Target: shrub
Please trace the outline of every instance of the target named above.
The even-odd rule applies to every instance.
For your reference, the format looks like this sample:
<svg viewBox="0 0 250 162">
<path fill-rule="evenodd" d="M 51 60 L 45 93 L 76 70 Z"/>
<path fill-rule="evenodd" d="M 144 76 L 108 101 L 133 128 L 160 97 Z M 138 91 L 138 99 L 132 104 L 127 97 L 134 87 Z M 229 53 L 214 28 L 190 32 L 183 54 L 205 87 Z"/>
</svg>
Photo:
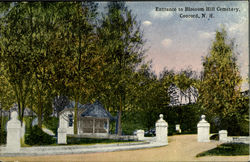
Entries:
<svg viewBox="0 0 250 162">
<path fill-rule="evenodd" d="M 168 126 L 168 136 L 171 136 L 176 134 L 175 127 L 176 126 L 172 124 Z"/>
<path fill-rule="evenodd" d="M 31 131 L 27 134 L 25 136 L 25 143 L 29 145 L 47 145 L 51 144 L 56 143 L 56 140 L 51 136 L 42 131 L 42 129 L 40 129 L 37 125 L 33 127 L 32 127 Z"/>
<path fill-rule="evenodd" d="M 217 133 L 215 134 L 213 134 L 210 138 L 210 140 L 219 140 L 219 134 Z"/>
<path fill-rule="evenodd" d="M 59 120 L 57 117 L 50 117 L 46 119 L 43 124 L 47 127 L 45 128 L 47 128 L 53 131 L 53 133 L 57 135 L 57 131 Z"/>
<path fill-rule="evenodd" d="M 6 144 L 6 142 L 7 132 L 5 130 L 1 130 L 3 131 L 0 131 L 0 144 Z"/>
</svg>

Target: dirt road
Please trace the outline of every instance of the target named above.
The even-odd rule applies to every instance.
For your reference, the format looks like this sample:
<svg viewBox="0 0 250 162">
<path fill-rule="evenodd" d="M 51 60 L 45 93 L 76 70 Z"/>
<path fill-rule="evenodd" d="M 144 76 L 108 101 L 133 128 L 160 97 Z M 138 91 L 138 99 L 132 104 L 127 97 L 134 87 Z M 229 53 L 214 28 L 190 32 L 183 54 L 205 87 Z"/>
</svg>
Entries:
<svg viewBox="0 0 250 162">
<path fill-rule="evenodd" d="M 113 161 L 248 161 L 250 157 L 246 156 L 209 156 L 197 158 L 195 156 L 199 153 L 213 148 L 217 146 L 220 142 L 198 143 L 195 135 L 181 135 L 177 136 L 169 136 L 169 145 L 164 147 L 146 149 L 126 151 L 108 152 L 100 153 L 80 154 L 66 155 L 44 156 L 22 157 L 0 157 L 0 160 L 6 161 L 10 160 L 11 161 L 16 161 L 14 160 L 23 161 L 71 161 Z"/>
</svg>

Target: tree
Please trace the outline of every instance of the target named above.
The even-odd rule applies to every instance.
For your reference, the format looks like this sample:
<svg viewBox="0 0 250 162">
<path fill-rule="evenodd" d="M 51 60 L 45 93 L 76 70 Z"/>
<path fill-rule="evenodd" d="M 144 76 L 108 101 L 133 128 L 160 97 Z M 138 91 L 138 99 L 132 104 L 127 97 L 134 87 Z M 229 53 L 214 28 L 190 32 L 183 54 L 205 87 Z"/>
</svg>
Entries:
<svg viewBox="0 0 250 162">
<path fill-rule="evenodd" d="M 56 37 L 57 41 L 55 45 L 57 48 L 59 54 L 56 55 L 53 60 L 53 77 L 55 82 L 53 83 L 56 88 L 59 95 L 66 96 L 75 101 L 74 116 L 74 133 L 77 134 L 77 124 L 78 104 L 80 101 L 87 102 L 89 96 L 93 89 L 93 80 L 100 77 L 100 67 L 102 63 L 102 54 L 99 49 L 97 45 L 99 40 L 97 35 L 95 32 L 95 19 L 97 15 L 97 7 L 95 3 L 91 2 L 65 2 L 59 4 L 60 8 L 59 13 L 59 20 L 60 28 L 57 36 Z"/>
<path fill-rule="evenodd" d="M 3 68 L 1 62 L 0 65 L 0 140 L 1 138 L 0 143 L 5 141 L 2 140 L 6 139 L 3 137 L 3 132 L 5 127 L 4 116 L 5 115 L 3 115 L 6 110 L 9 110 L 14 103 L 15 96 L 13 90 L 6 77 L 5 72 L 6 72 Z"/>
<path fill-rule="evenodd" d="M 135 18 L 132 14 L 131 10 L 128 10 L 124 2 L 109 2 L 107 6 L 108 12 L 103 18 L 99 32 L 98 31 L 106 57 L 106 62 L 107 64 L 105 72 L 109 78 L 106 83 L 109 84 L 105 87 L 110 87 L 113 91 L 114 97 L 113 97 L 115 104 L 113 105 L 117 105 L 118 119 L 118 135 L 121 135 L 122 131 L 122 124 L 121 119 L 122 115 L 122 111 L 125 110 L 125 106 L 127 102 L 127 97 L 129 97 L 129 86 L 132 75 L 135 71 L 137 66 L 141 63 L 143 54 L 143 44 L 142 33 L 140 30 L 140 26 L 137 22 Z"/>
<path fill-rule="evenodd" d="M 228 129 L 230 121 L 238 112 L 238 101 L 240 97 L 240 87 L 241 79 L 238 66 L 237 65 L 237 59 L 235 53 L 233 44 L 229 42 L 225 29 L 220 30 L 222 31 L 216 31 L 216 36 L 209 53 L 204 59 L 203 62 L 204 73 L 199 92 L 199 102 L 201 105 L 204 112 L 208 114 L 213 120 L 212 122 L 217 125 L 218 129 Z"/>
<path fill-rule="evenodd" d="M 54 111 L 57 117 L 59 116 L 59 112 L 63 110 L 70 102 L 68 98 L 69 97 L 63 96 L 56 96 L 54 99 L 53 103 L 54 109 Z"/>
<path fill-rule="evenodd" d="M 3 66 L 6 71 L 6 77 L 12 88 L 15 94 L 15 99 L 18 105 L 19 115 L 21 122 L 23 121 L 24 110 L 27 104 L 27 100 L 30 93 L 31 87 L 32 78 L 34 69 L 33 68 L 33 62 L 35 54 L 33 51 L 33 43 L 32 45 L 33 38 L 32 17 L 33 17 L 30 8 L 29 3 L 23 3 L 13 2 L 15 3 L 10 3 L 3 8 L 2 7 L 1 26 L 0 34 L 1 36 L 0 40 L 1 56 L 1 62 Z"/>
<path fill-rule="evenodd" d="M 187 98 L 188 100 L 188 104 L 191 104 L 192 102 L 192 96 L 194 100 L 193 102 L 196 102 L 198 97 L 198 88 L 199 80 L 197 76 L 195 71 L 194 71 L 189 67 L 186 69 L 182 70 L 174 76 L 174 84 L 178 87 L 180 91 L 180 95 L 181 99 L 180 98 L 180 103 L 184 103 L 182 101 L 183 95 L 185 98 L 185 102 Z"/>
</svg>

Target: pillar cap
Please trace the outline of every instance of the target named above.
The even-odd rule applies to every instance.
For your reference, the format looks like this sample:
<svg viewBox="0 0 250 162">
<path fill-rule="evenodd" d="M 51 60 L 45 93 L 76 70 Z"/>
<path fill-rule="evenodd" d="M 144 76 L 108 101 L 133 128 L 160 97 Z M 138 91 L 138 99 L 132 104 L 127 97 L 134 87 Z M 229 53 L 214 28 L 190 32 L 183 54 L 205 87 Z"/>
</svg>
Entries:
<svg viewBox="0 0 250 162">
<path fill-rule="evenodd" d="M 163 118 L 163 114 L 161 114 L 159 115 L 160 119 L 156 122 L 155 126 L 156 124 L 156 127 L 159 126 L 167 127 L 168 125 L 168 124 Z"/>
<path fill-rule="evenodd" d="M 219 134 L 224 133 L 228 133 L 227 130 L 221 130 L 220 129 Z"/>
<path fill-rule="evenodd" d="M 197 125 L 197 127 L 209 127 L 210 125 L 205 119 L 205 115 L 201 115 L 201 119 Z"/>
<path fill-rule="evenodd" d="M 21 128 L 21 123 L 18 119 L 18 113 L 15 111 L 14 110 L 11 114 L 11 118 L 7 123 L 7 129 L 10 128 L 17 128 L 17 129 Z"/>
<path fill-rule="evenodd" d="M 16 111 L 12 111 L 14 112 L 11 112 L 11 119 L 15 119 L 14 120 L 16 119 L 17 121 L 18 113 Z"/>
</svg>

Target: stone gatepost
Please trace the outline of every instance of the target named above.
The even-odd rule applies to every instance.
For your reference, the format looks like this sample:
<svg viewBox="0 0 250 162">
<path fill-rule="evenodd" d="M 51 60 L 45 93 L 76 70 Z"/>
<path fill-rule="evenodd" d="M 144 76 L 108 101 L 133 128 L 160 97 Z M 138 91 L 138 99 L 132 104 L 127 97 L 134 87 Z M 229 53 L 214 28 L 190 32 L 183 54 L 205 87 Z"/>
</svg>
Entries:
<svg viewBox="0 0 250 162">
<path fill-rule="evenodd" d="M 59 126 L 58 130 L 57 141 L 58 144 L 67 144 L 67 139 L 66 128 L 60 128 Z"/>
<path fill-rule="evenodd" d="M 156 122 L 155 127 L 156 125 L 156 142 L 160 143 L 165 144 L 167 145 L 168 143 L 168 139 L 167 134 L 168 136 L 168 124 L 163 118 L 163 114 L 161 114 L 159 115 L 160 119 Z"/>
<path fill-rule="evenodd" d="M 137 134 L 138 140 L 144 140 L 144 130 L 137 130 Z"/>
<path fill-rule="evenodd" d="M 11 121 L 10 119 L 7 123 L 7 141 L 6 148 L 7 152 L 16 153 L 14 152 L 19 152 L 20 150 L 21 145 L 20 141 L 21 135 L 21 123 L 18 119 L 18 113 L 15 111 L 14 110 L 11 114 Z"/>
<path fill-rule="evenodd" d="M 219 133 L 219 141 L 222 142 L 227 142 L 228 140 L 228 136 L 227 138 L 228 133 L 227 130 L 220 130 Z"/>
<path fill-rule="evenodd" d="M 176 124 L 176 131 L 179 133 L 181 133 L 180 124 Z"/>
<path fill-rule="evenodd" d="M 210 135 L 209 137 L 210 131 L 210 125 L 205 119 L 205 115 L 202 115 L 201 117 L 201 121 L 197 124 L 198 134 L 198 142 L 209 142 L 210 140 Z"/>
</svg>

